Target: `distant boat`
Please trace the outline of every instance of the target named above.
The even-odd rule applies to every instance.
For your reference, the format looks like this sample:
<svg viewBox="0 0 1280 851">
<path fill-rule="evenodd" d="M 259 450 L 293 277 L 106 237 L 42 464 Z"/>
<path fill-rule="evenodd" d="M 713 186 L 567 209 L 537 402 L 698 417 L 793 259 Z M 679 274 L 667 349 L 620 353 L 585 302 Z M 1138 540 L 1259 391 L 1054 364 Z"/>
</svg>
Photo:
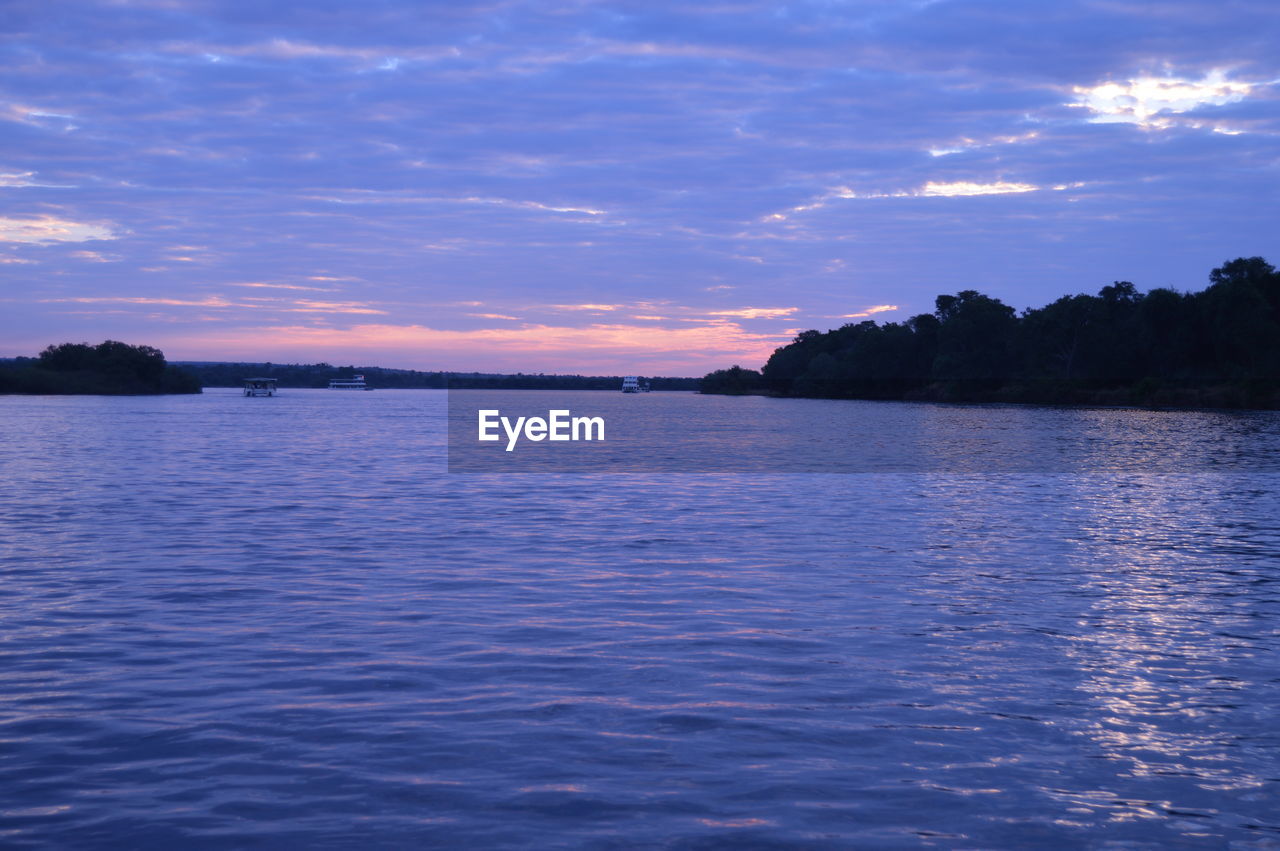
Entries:
<svg viewBox="0 0 1280 851">
<path fill-rule="evenodd" d="M 243 381 L 244 386 L 243 395 L 247 397 L 267 396 L 270 397 L 276 395 L 277 389 L 277 379 L 271 378 L 248 378 Z"/>
<path fill-rule="evenodd" d="M 641 382 L 637 376 L 625 376 L 621 389 L 623 393 L 638 393 L 650 391 L 650 385 L 648 381 Z"/>
<path fill-rule="evenodd" d="M 353 390 L 370 390 L 374 389 L 367 386 L 363 375 L 355 375 L 350 379 L 331 379 L 328 389 Z"/>
</svg>

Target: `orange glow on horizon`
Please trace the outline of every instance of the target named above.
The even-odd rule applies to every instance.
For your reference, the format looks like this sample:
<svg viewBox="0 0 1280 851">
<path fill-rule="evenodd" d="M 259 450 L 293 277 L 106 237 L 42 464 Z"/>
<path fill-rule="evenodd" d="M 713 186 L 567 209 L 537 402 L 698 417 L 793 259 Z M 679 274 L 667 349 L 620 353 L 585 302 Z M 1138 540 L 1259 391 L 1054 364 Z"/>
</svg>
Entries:
<svg viewBox="0 0 1280 851">
<path fill-rule="evenodd" d="M 272 326 L 232 331 L 203 331 L 156 341 L 171 360 L 200 359 L 259 361 L 350 361 L 356 357 L 371 365 L 428 370 L 527 372 L 611 373 L 644 370 L 655 373 L 695 375 L 737 363 L 759 367 L 777 347 L 790 341 L 786 335 L 749 333 L 732 321 L 722 320 L 709 323 L 671 328 L 651 325 L 596 324 L 580 327 L 527 324 L 516 327 L 449 330 L 416 325 L 364 324 L 348 327 Z"/>
</svg>

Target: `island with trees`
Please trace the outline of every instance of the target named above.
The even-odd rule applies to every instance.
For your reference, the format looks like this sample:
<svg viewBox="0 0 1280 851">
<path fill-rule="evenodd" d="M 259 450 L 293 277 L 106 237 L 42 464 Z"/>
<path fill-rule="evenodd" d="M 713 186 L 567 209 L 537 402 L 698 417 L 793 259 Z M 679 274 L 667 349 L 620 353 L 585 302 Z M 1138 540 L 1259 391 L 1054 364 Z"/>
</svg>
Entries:
<svg viewBox="0 0 1280 851">
<path fill-rule="evenodd" d="M 867 320 L 824 332 L 809 329 L 775 351 L 760 371 L 735 366 L 710 373 L 702 379 L 702 393 L 868 399 L 1280 409 L 1280 273 L 1261 257 L 1235 259 L 1211 271 L 1208 288 L 1191 294 L 1161 287 L 1144 293 L 1123 280 L 1103 287 L 1097 295 L 1071 295 L 1020 314 L 997 299 L 972 290 L 937 297 L 934 312 L 882 325 Z"/>
<path fill-rule="evenodd" d="M 196 376 L 166 361 L 163 352 L 153 347 L 108 340 L 95 346 L 85 343 L 66 343 L 49 346 L 36 357 L 20 357 L 0 361 L 0 394 L 109 395 L 197 394 L 203 392 Z"/>
</svg>

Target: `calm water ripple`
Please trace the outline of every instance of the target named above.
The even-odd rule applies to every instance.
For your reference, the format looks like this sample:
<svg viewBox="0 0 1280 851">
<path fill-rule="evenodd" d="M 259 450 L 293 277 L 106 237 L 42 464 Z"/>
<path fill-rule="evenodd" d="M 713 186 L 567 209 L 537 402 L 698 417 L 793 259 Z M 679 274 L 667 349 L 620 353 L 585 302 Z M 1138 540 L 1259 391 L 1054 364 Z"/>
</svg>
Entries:
<svg viewBox="0 0 1280 851">
<path fill-rule="evenodd" d="M 1280 847 L 1280 585 L 1280 475 L 1247 470 L 1274 466 L 1280 421 L 1274 414 L 1164 414 L 1145 451 L 1171 458 L 1212 442 L 1232 416 L 1231 472 L 743 474 L 445 474 L 443 393 L 290 391 L 270 400 L 214 389 L 197 398 L 0 398 L 0 844 L 6 847 L 399 848 Z M 937 410 L 934 406 L 829 402 L 828 418 L 857 418 L 862 429 Z M 651 393 L 696 422 L 703 396 Z M 1105 416 L 1132 434 L 1151 413 L 1117 411 Z M 1016 409 L 1028 423 L 1080 415 L 1051 409 Z M 1043 449 L 1021 432 L 1011 438 L 1019 453 Z M 979 420 L 1000 408 L 954 409 Z"/>
</svg>

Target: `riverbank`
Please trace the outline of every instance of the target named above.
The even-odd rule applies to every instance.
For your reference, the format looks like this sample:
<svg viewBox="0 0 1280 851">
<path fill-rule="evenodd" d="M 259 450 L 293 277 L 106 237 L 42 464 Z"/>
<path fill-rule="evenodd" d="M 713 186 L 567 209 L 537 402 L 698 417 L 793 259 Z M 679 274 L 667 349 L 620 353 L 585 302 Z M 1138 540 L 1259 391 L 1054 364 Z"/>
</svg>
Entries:
<svg viewBox="0 0 1280 851">
<path fill-rule="evenodd" d="M 169 366 L 157 381 L 143 381 L 133 377 L 89 371 L 69 372 L 58 372 L 32 367 L 0 367 L 0 395 L 143 395 L 198 394 L 203 391 L 193 377 L 175 367 Z"/>
<path fill-rule="evenodd" d="M 777 393 L 762 387 L 728 390 L 703 388 L 701 392 L 708 395 L 758 395 L 782 398 L 841 399 L 872 401 L 910 401 L 956 403 L 994 403 L 1094 407 L 1138 407 L 1162 409 L 1189 409 L 1280 410 L 1280 389 L 1275 382 L 1201 385 L 1145 380 L 1134 385 L 1118 387 L 1093 387 L 1052 382 L 1036 383 L 1012 383 L 996 387 L 950 382 L 938 382 L 923 386 L 893 388 L 884 386 L 851 393 Z"/>
</svg>

